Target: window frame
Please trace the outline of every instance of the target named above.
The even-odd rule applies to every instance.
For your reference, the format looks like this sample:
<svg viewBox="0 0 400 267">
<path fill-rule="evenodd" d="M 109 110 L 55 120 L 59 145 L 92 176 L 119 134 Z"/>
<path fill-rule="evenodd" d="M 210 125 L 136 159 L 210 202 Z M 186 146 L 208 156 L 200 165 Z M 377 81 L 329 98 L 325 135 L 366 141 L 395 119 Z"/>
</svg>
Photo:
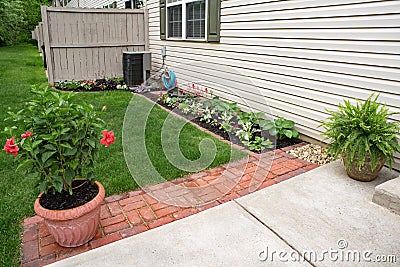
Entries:
<svg viewBox="0 0 400 267">
<path fill-rule="evenodd" d="M 166 10 L 165 23 L 166 27 L 165 31 L 166 35 L 166 40 L 171 41 L 184 41 L 203 42 L 207 41 L 208 31 L 207 22 L 208 24 L 208 17 L 209 15 L 207 11 L 208 9 L 209 0 L 204 0 L 205 2 L 205 14 L 204 29 L 205 33 L 204 34 L 204 38 L 187 38 L 187 4 L 193 2 L 198 2 L 202 0 L 179 0 L 175 2 L 171 3 L 168 3 L 168 0 L 166 0 L 165 4 Z M 168 8 L 174 6 L 178 6 L 176 5 L 181 5 L 182 7 L 182 34 L 181 38 L 177 37 L 169 37 L 168 24 Z"/>
</svg>

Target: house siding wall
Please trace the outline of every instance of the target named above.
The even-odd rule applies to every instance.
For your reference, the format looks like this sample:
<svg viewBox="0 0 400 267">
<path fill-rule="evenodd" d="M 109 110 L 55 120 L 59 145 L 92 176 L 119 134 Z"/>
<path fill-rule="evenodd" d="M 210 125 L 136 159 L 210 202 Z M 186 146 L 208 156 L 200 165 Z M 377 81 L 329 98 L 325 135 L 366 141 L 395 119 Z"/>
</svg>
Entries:
<svg viewBox="0 0 400 267">
<path fill-rule="evenodd" d="M 86 8 L 103 8 L 103 6 L 109 5 L 113 3 L 115 1 L 117 2 L 117 8 L 125 8 L 125 2 L 126 0 L 79 0 L 79 7 Z M 72 0 L 72 1 L 68 3 L 67 7 L 78 7 L 78 0 Z"/>
<path fill-rule="evenodd" d="M 392 112 L 400 112 L 400 1 L 352 1 L 346 0 L 324 1 L 261 1 L 224 0 L 221 4 L 221 40 L 218 44 L 210 43 L 172 41 L 161 41 L 159 35 L 159 0 L 148 0 L 150 47 L 152 53 L 153 69 L 161 66 L 160 50 L 163 45 L 167 46 L 166 66 L 177 71 L 177 77 L 181 83 L 203 80 L 221 97 L 242 103 L 247 102 L 253 109 L 269 112 L 276 116 L 281 116 L 295 121 L 300 133 L 322 141 L 320 122 L 328 116 L 326 109 L 335 109 L 338 103 L 345 99 L 365 99 L 373 92 L 380 92 L 380 100 L 386 103 Z M 400 122 L 400 115 L 394 115 L 391 119 Z M 396 155 L 398 169 L 400 156 Z"/>
</svg>

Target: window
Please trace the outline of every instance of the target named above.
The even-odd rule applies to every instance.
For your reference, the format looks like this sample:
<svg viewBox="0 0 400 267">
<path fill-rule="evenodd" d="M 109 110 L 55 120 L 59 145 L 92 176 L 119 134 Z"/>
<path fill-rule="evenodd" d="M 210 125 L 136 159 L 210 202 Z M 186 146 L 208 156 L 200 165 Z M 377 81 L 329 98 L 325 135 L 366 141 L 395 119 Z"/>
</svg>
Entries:
<svg viewBox="0 0 400 267">
<path fill-rule="evenodd" d="M 168 8 L 168 37 L 182 38 L 182 6 L 180 5 L 175 5 L 177 6 L 172 6 Z"/>
<path fill-rule="evenodd" d="M 220 15 L 220 0 L 160 0 L 160 38 L 163 40 L 185 40 L 208 41 L 219 41 Z"/>
<path fill-rule="evenodd" d="M 205 21 L 206 17 L 205 10 L 206 0 L 167 0 L 167 34 L 168 38 L 187 39 L 205 39 Z"/>
<path fill-rule="evenodd" d="M 197 38 L 204 39 L 205 37 L 205 21 L 206 17 L 205 12 L 205 1 L 203 0 L 204 1 L 199 1 L 188 3 L 186 7 L 186 38 Z"/>
</svg>

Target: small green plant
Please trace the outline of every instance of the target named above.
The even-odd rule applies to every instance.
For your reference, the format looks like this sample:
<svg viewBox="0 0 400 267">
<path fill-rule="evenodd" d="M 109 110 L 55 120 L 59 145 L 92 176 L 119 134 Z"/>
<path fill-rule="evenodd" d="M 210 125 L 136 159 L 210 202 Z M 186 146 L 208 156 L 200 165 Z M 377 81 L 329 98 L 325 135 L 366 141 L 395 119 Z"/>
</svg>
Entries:
<svg viewBox="0 0 400 267">
<path fill-rule="evenodd" d="M 249 141 L 245 141 L 242 143 L 249 147 L 250 150 L 255 151 L 261 151 L 267 148 L 273 148 L 273 144 L 269 139 L 265 140 L 263 137 L 255 136 L 254 140 Z"/>
<path fill-rule="evenodd" d="M 297 138 L 299 137 L 299 133 L 295 130 L 292 128 L 296 125 L 293 121 L 284 119 L 285 118 L 281 117 L 279 118 L 274 120 L 273 122 L 269 120 L 265 120 L 260 123 L 260 127 L 264 130 L 268 130 L 271 136 L 276 136 L 278 140 L 282 140 L 284 137 L 291 138 Z"/>
<path fill-rule="evenodd" d="M 216 107 L 217 113 L 218 115 L 217 120 L 220 124 L 219 128 L 227 132 L 231 132 L 234 130 L 234 126 L 233 121 L 232 121 L 240 110 L 240 109 L 241 108 L 237 107 L 237 103 L 230 103 L 225 101 L 221 101 Z"/>
<path fill-rule="evenodd" d="M 203 102 L 203 113 L 201 118 L 200 119 L 200 120 L 212 125 L 217 125 L 218 122 L 216 120 L 217 114 L 217 110 L 214 108 L 218 105 L 219 105 L 220 100 L 218 96 L 216 96 L 211 99 L 209 99 Z"/>
<path fill-rule="evenodd" d="M 214 120 L 213 116 L 215 113 L 213 109 L 209 108 L 205 108 L 203 111 L 202 116 L 200 119 L 200 121 L 202 121 L 212 125 L 216 124 L 215 120 Z"/>
<path fill-rule="evenodd" d="M 177 107 L 178 109 L 182 111 L 182 113 L 187 114 L 189 114 L 191 111 L 190 105 L 188 103 L 184 102 L 182 103 L 180 103 Z"/>
<path fill-rule="evenodd" d="M 400 123 L 396 122 L 389 122 L 387 118 L 396 113 L 390 113 L 386 105 L 379 103 L 378 100 L 379 95 L 372 94 L 367 100 L 363 102 L 358 99 L 355 105 L 351 104 L 349 100 L 344 100 L 344 104 L 338 104 L 338 111 L 329 111 L 330 117 L 322 123 L 322 127 L 326 130 L 322 135 L 330 140 L 328 153 L 336 158 L 340 155 L 346 157 L 345 164 L 346 168 L 353 165 L 354 160 L 360 170 L 365 164 L 367 156 L 371 161 L 371 170 L 375 171 L 379 161 L 383 156 L 391 169 L 394 158 L 392 153 L 400 152 L 400 148 L 398 141 L 400 130 Z"/>
<path fill-rule="evenodd" d="M 260 112 L 256 113 L 252 112 L 243 112 L 242 110 L 242 112 L 238 114 L 238 121 L 239 129 L 236 134 L 242 142 L 252 140 L 253 138 L 254 133 L 259 132 L 261 131 L 260 127 L 257 126 L 261 123 L 260 122 L 264 120 L 264 113 Z"/>
<path fill-rule="evenodd" d="M 104 126 L 104 122 L 99 118 L 92 105 L 84 104 L 80 105 L 73 102 L 75 93 L 65 93 L 54 91 L 50 87 L 40 88 L 36 86 L 31 89 L 36 98 L 26 102 L 26 108 L 14 113 L 10 111 L 8 121 L 13 121 L 13 126 L 5 128 L 5 132 L 13 136 L 21 136 L 21 138 L 10 137 L 3 149 L 9 154 L 13 154 L 20 163 L 18 169 L 26 170 L 26 178 L 38 178 L 40 191 L 46 192 L 50 189 L 60 192 L 64 190 L 72 194 L 72 182 L 78 178 L 84 178 L 92 182 L 95 162 L 98 156 L 99 142 L 107 146 L 113 143 L 115 139 L 113 132 L 102 131 L 103 139 L 100 140 L 100 133 Z"/>
<path fill-rule="evenodd" d="M 193 99 L 193 101 L 192 102 L 188 104 L 192 114 L 196 117 L 203 113 L 204 111 L 203 107 L 203 103 L 198 99 Z"/>
</svg>

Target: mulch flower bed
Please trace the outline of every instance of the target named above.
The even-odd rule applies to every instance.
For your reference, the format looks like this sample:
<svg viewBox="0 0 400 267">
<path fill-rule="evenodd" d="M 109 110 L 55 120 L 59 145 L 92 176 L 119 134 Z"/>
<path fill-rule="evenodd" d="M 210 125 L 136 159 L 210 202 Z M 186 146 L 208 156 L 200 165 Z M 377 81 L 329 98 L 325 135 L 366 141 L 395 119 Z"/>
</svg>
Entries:
<svg viewBox="0 0 400 267">
<path fill-rule="evenodd" d="M 143 95 L 155 102 L 162 107 L 168 110 L 173 112 L 178 115 L 207 130 L 238 146 L 248 149 L 248 147 L 241 142 L 239 138 L 235 135 L 227 132 L 214 125 L 205 122 L 201 120 L 201 117 L 194 117 L 191 115 L 185 114 L 180 110 L 178 108 L 169 106 L 158 100 L 158 95 L 154 93 L 147 93 Z M 276 147 L 271 148 L 267 148 L 259 151 L 251 151 L 258 154 L 290 146 L 305 142 L 306 142 L 298 138 L 289 138 L 285 137 L 281 139 L 277 139 L 275 136 L 271 136 L 268 131 L 262 131 L 257 134 L 256 132 L 257 136 L 261 136 L 265 139 L 272 140 Z"/>
<path fill-rule="evenodd" d="M 65 91 L 82 92 L 102 91 L 121 90 L 129 90 L 124 81 L 123 78 L 101 78 L 103 79 L 87 80 L 69 80 L 61 81 L 54 83 L 54 87 L 59 90 Z"/>
</svg>

